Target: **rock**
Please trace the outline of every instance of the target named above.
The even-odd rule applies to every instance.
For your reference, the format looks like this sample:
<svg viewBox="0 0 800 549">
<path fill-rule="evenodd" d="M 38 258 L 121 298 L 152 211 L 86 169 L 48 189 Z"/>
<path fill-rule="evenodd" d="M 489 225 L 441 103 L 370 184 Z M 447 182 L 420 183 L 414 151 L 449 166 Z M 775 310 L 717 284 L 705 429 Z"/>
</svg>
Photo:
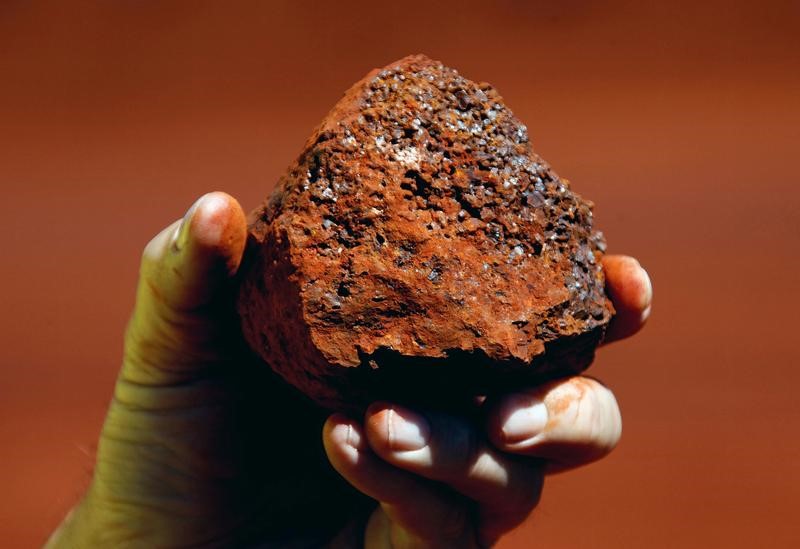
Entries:
<svg viewBox="0 0 800 549">
<path fill-rule="evenodd" d="M 316 129 L 267 202 L 255 212 L 238 304 L 246 342 L 277 372 L 322 406 L 355 411 L 378 398 L 446 407 L 513 386 L 584 370 L 591 362 L 614 310 L 605 295 L 601 258 L 605 246 L 601 233 L 593 230 L 591 204 L 574 193 L 531 148 L 525 126 L 515 118 L 491 85 L 473 83 L 440 63 L 416 54 L 369 74 L 350 89 Z"/>
</svg>

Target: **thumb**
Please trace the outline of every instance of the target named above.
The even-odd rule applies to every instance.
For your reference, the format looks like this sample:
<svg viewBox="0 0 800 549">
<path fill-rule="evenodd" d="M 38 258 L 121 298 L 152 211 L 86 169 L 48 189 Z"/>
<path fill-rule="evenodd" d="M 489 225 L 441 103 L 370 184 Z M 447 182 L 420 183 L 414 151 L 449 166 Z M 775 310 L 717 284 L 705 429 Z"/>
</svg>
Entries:
<svg viewBox="0 0 800 549">
<path fill-rule="evenodd" d="M 225 343 L 238 325 L 233 316 L 231 281 L 241 261 L 246 239 L 246 220 L 241 207 L 233 197 L 221 192 L 212 192 L 198 199 L 182 219 L 169 226 L 148 243 L 143 253 L 134 311 L 126 332 L 123 379 L 142 384 L 173 384 L 191 379 L 198 371 L 218 363 L 229 349 Z"/>
</svg>

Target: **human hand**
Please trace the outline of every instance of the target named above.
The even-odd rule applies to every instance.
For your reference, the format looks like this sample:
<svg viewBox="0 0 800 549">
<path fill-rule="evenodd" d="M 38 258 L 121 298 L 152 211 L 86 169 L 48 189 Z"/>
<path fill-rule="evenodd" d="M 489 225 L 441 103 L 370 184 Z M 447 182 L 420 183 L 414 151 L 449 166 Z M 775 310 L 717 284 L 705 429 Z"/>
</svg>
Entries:
<svg viewBox="0 0 800 549">
<path fill-rule="evenodd" d="M 278 547 L 317 546 L 343 525 L 355 505 L 372 503 L 348 486 L 328 465 L 319 435 L 326 415 L 251 356 L 242 339 L 234 305 L 236 274 L 244 250 L 247 231 L 245 217 L 237 201 L 222 192 L 202 196 L 182 219 L 168 226 L 147 245 L 143 253 L 134 311 L 125 334 L 124 359 L 98 445 L 95 470 L 87 494 L 51 538 L 48 547 L 237 547 L 271 543 Z"/>
<path fill-rule="evenodd" d="M 380 502 L 365 528 L 365 549 L 403 549 L 488 547 L 508 531 L 520 524 L 538 503 L 545 474 L 568 470 L 598 460 L 612 450 L 621 436 L 621 416 L 614 396 L 605 386 L 591 377 L 575 376 L 482 402 L 483 425 L 439 412 L 412 410 L 391 403 L 375 403 L 367 410 L 363 422 L 337 414 L 328 419 L 324 431 L 325 448 L 333 466 L 359 490 Z M 650 313 L 652 290 L 648 276 L 635 259 L 623 256 L 605 256 L 604 263 L 608 293 L 618 311 L 607 333 L 606 343 L 631 336 L 643 326 Z"/>
<path fill-rule="evenodd" d="M 203 196 L 181 221 L 173 223 L 150 242 L 144 252 L 135 310 L 126 333 L 124 361 L 98 447 L 97 464 L 88 493 L 49 541 L 52 547 L 115 546 L 239 546 L 270 542 L 278 546 L 315 546 L 369 501 L 344 484 L 328 465 L 318 434 L 326 416 L 252 358 L 243 344 L 233 306 L 236 272 L 244 250 L 246 231 L 244 215 L 235 200 L 221 192 Z M 325 441 L 333 464 L 354 485 L 382 502 L 370 523 L 369 534 L 406 532 L 416 540 L 418 527 L 402 517 L 402 505 L 394 505 L 363 479 L 365 459 L 349 466 L 337 457 L 337 451 L 351 452 L 349 443 L 341 444 L 341 416 L 333 416 L 325 429 Z M 609 337 L 628 336 L 638 325 L 634 307 L 624 301 L 637 298 L 635 276 L 607 262 L 609 290 L 619 312 Z M 362 445 L 355 451 L 393 472 L 402 471 L 419 485 L 436 474 L 434 464 L 408 464 L 380 452 L 381 436 L 360 431 L 357 423 L 353 432 L 374 438 L 375 447 Z M 380 433 L 380 418 L 400 410 L 376 406 L 370 410 L 375 432 Z M 527 448 L 497 448 L 517 455 L 534 454 L 548 444 L 535 443 Z M 416 503 L 436 507 L 442 490 L 431 482 L 430 499 Z M 496 524 L 481 517 L 473 532 L 490 532 L 483 524 Z M 502 416 L 502 401 L 491 406 Z M 464 495 L 480 501 L 464 488 Z M 463 487 L 447 480 L 457 491 Z M 625 311 L 633 311 L 629 323 Z"/>
</svg>

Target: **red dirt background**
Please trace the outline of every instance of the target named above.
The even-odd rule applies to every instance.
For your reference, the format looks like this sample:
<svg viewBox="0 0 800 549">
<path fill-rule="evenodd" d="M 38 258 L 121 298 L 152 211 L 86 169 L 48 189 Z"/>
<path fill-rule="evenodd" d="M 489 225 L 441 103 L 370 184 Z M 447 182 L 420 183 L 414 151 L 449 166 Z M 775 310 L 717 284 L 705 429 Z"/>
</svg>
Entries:
<svg viewBox="0 0 800 549">
<path fill-rule="evenodd" d="M 0 275 L 0 482 L 6 495 L 0 504 L 0 545 L 11 548 L 39 546 L 88 483 L 95 442 L 120 359 L 122 331 L 132 304 L 140 250 L 151 236 L 182 213 L 196 196 L 213 189 L 228 190 L 250 209 L 263 199 L 313 127 L 348 86 L 372 68 L 417 51 L 442 60 L 472 79 L 493 82 L 529 129 L 536 149 L 583 194 L 596 202 L 596 217 L 614 252 L 634 253 L 653 276 L 656 297 L 652 322 L 638 338 L 602 351 L 592 371 L 615 389 L 625 417 L 625 434 L 617 451 L 602 463 L 548 480 L 541 508 L 500 547 L 613 548 L 800 547 L 796 513 L 800 492 L 800 434 L 798 326 L 800 83 L 800 4 L 792 1 L 651 3 L 630 1 L 362 2 L 100 2 L 29 2 L 6 0 L 0 3 L 0 177 L 3 247 Z"/>
</svg>

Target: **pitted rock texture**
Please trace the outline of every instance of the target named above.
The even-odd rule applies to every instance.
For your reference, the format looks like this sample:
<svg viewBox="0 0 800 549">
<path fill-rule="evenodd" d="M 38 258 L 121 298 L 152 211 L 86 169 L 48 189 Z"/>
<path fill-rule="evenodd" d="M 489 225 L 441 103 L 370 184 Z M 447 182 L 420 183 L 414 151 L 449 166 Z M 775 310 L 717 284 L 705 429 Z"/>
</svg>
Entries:
<svg viewBox="0 0 800 549">
<path fill-rule="evenodd" d="M 601 234 L 593 230 L 591 204 L 578 196 L 532 150 L 524 124 L 517 120 L 491 85 L 474 83 L 438 62 L 416 54 L 370 74 L 353 86 L 311 135 L 298 159 L 281 179 L 269 200 L 254 213 L 249 250 L 238 305 L 247 342 L 270 366 L 322 406 L 355 410 L 378 398 L 438 405 L 582 370 L 589 365 L 614 310 L 605 295 L 600 259 L 605 245 Z"/>
</svg>

